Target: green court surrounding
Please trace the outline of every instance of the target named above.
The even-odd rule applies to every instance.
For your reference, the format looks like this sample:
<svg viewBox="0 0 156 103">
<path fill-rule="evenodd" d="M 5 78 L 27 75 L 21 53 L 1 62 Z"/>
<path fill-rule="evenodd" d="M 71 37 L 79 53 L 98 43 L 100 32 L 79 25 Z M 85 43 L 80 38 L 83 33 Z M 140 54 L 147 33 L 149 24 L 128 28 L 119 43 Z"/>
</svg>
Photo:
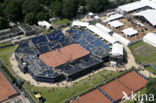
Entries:
<svg viewBox="0 0 156 103">
<path fill-rule="evenodd" d="M 131 48 L 132 51 L 135 57 L 137 63 L 142 64 L 146 65 L 144 64 L 150 64 L 154 66 L 156 66 L 156 48 L 146 43 L 142 42 L 138 42 L 138 43 L 132 45 Z"/>
</svg>

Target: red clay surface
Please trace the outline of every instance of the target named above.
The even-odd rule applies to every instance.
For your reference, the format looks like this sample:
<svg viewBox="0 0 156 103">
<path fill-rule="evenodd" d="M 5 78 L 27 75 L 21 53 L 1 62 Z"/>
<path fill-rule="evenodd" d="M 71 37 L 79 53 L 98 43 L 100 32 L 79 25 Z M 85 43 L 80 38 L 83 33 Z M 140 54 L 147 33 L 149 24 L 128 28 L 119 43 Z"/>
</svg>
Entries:
<svg viewBox="0 0 156 103">
<path fill-rule="evenodd" d="M 114 100 L 116 101 L 120 100 L 123 96 L 123 91 L 127 93 L 129 96 L 133 90 L 133 92 L 136 92 L 138 90 L 142 89 L 146 85 L 148 81 L 146 80 L 135 72 L 136 71 L 132 71 L 128 73 L 113 81 L 101 87 L 100 88 Z"/>
<path fill-rule="evenodd" d="M 105 96 L 97 89 L 96 89 L 92 91 L 87 94 L 82 96 L 78 99 L 76 99 L 70 103 L 113 103 Z"/>
<path fill-rule="evenodd" d="M 16 90 L 12 87 L 10 83 L 5 77 L 2 73 L 1 71 L 0 73 L 0 103 L 3 101 L 7 100 L 8 98 L 9 100 L 9 97 L 17 94 Z"/>
<path fill-rule="evenodd" d="M 139 75 L 134 71 L 133 71 L 131 72 L 130 72 L 119 78 L 120 82 L 121 82 L 126 86 L 132 91 L 135 92 L 146 86 L 146 85 L 148 81 Z"/>
<path fill-rule="evenodd" d="M 131 92 L 131 90 L 130 90 L 123 85 L 123 84 L 118 81 L 118 79 L 117 79 L 113 81 L 108 83 L 105 85 L 99 88 L 102 90 L 114 100 L 117 101 L 121 99 L 124 95 L 123 96 L 123 91 L 127 93 L 129 96 Z"/>
<path fill-rule="evenodd" d="M 40 55 L 39 58 L 47 65 L 52 67 L 56 67 L 63 64 L 67 63 L 68 61 L 72 61 L 76 59 L 80 58 L 89 54 L 89 53 L 86 49 L 82 48 L 79 44 L 73 44 L 66 46 L 59 49 L 54 50 Z"/>
<path fill-rule="evenodd" d="M 118 100 L 122 99 L 123 95 L 123 91 L 127 93 L 129 96 L 133 90 L 133 92 L 136 92 L 138 90 L 142 89 L 146 85 L 148 81 L 139 75 L 134 71 L 132 71 L 122 76 L 117 79 L 110 82 L 100 87 L 101 90 L 103 91 L 110 97 L 115 101 L 120 101 Z M 71 103 L 113 103 L 110 100 L 99 91 L 98 90 L 97 88 L 96 90 L 94 90 L 90 92 L 89 93 L 82 96 L 78 99 L 75 100 Z"/>
</svg>

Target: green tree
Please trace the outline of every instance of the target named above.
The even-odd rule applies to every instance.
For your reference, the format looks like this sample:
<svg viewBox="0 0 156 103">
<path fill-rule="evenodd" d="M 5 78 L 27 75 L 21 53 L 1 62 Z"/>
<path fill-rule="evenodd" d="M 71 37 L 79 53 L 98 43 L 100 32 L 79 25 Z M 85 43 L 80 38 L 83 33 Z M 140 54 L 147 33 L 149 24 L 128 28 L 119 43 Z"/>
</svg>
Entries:
<svg viewBox="0 0 156 103">
<path fill-rule="evenodd" d="M 4 3 L 4 13 L 7 18 L 12 21 L 18 21 L 22 19 L 23 18 L 21 6 L 22 2 L 22 0 L 6 0 Z"/>
<path fill-rule="evenodd" d="M 149 97 L 151 95 L 149 94 L 154 94 L 155 98 L 154 96 L 154 100 L 156 100 L 156 79 L 149 81 L 147 85 L 146 84 L 147 91 L 146 92 Z M 155 103 L 150 101 L 149 101 L 145 101 L 145 103 Z"/>
<path fill-rule="evenodd" d="M 79 6 L 85 6 L 86 4 L 86 0 L 78 0 L 79 4 Z"/>
<path fill-rule="evenodd" d="M 5 17 L 0 17 L 0 29 L 4 29 L 8 27 L 9 23 L 8 23 L 7 19 L 3 18 Z"/>
<path fill-rule="evenodd" d="M 29 13 L 25 16 L 25 20 L 24 18 L 25 23 L 27 23 L 31 25 L 37 23 L 37 19 L 35 15 L 33 14 L 35 13 Z"/>
<path fill-rule="evenodd" d="M 38 14 L 37 12 L 37 18 L 39 21 L 43 20 L 47 20 L 48 19 L 48 15 L 47 14 L 43 12 L 39 12 Z"/>
<path fill-rule="evenodd" d="M 0 16 L 4 15 L 3 14 L 2 2 L 1 4 L 0 2 Z"/>
<path fill-rule="evenodd" d="M 45 5 L 49 6 L 50 2 L 54 0 L 39 0 L 41 4 L 42 3 L 44 5 Z"/>
<path fill-rule="evenodd" d="M 40 4 L 39 0 L 25 0 L 22 6 L 23 10 L 23 14 L 27 15 L 25 14 L 30 13 L 32 13 L 37 14 L 37 13 L 42 11 L 43 9 Z"/>
<path fill-rule="evenodd" d="M 107 0 L 87 0 L 86 3 L 87 11 L 90 12 L 90 11 L 93 12 L 101 12 L 105 10 L 103 9 L 106 9 L 109 4 L 109 1 Z"/>
<path fill-rule="evenodd" d="M 77 0 L 63 0 L 63 4 L 62 11 L 63 17 L 65 17 L 70 19 L 75 16 L 77 15 L 78 8 L 78 4 Z"/>
<path fill-rule="evenodd" d="M 54 0 L 56 1 L 52 1 L 50 7 L 50 8 L 52 11 L 52 15 L 55 16 L 59 16 L 60 17 L 62 13 L 61 14 L 62 8 L 62 1 L 60 0 Z"/>
</svg>

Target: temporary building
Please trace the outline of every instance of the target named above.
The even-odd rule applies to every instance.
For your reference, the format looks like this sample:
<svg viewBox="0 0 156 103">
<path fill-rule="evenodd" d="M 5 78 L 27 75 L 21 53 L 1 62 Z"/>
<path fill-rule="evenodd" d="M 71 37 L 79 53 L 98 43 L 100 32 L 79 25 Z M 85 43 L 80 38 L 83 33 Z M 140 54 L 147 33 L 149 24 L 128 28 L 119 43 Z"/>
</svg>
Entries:
<svg viewBox="0 0 156 103">
<path fill-rule="evenodd" d="M 46 30 L 49 30 L 50 29 L 52 25 L 46 21 L 39 21 L 38 24 L 39 26 L 44 27 L 45 27 Z"/>
<path fill-rule="evenodd" d="M 117 40 L 124 45 L 126 45 L 127 46 L 131 44 L 131 42 L 127 39 L 116 33 L 113 33 L 112 36 Z"/>
<path fill-rule="evenodd" d="M 89 25 L 87 28 L 91 31 L 98 35 L 98 36 L 102 38 L 108 42 L 112 44 L 117 43 L 115 42 L 119 42 L 116 40 L 106 32 L 102 29 L 98 27 L 93 25 Z"/>
<path fill-rule="evenodd" d="M 156 14 L 156 10 L 152 9 L 148 9 L 148 10 L 143 11 L 133 14 L 133 16 L 136 16 L 140 17 L 138 16 L 142 17 L 148 21 L 151 25 L 155 27 L 156 25 L 156 16 L 155 18 Z M 156 4 L 155 5 L 156 7 Z"/>
<path fill-rule="evenodd" d="M 112 32 L 112 30 L 106 27 L 102 24 L 100 23 L 96 23 L 96 27 L 101 28 L 104 32 L 108 33 Z"/>
<path fill-rule="evenodd" d="M 116 43 L 112 45 L 112 56 L 123 56 L 124 50 L 123 49 L 123 45 L 118 43 Z"/>
<path fill-rule="evenodd" d="M 77 21 L 73 21 L 72 26 L 74 27 L 75 26 L 82 27 L 86 27 L 90 24 L 87 22 L 83 22 Z"/>
<path fill-rule="evenodd" d="M 155 47 L 156 47 L 156 33 L 149 33 L 143 37 L 143 41 Z"/>
<path fill-rule="evenodd" d="M 108 17 L 107 17 L 106 21 L 110 21 L 117 20 L 123 18 L 123 15 L 121 14 L 115 13 L 117 14 L 111 15 Z"/>
<path fill-rule="evenodd" d="M 115 21 L 109 22 L 108 24 L 113 28 L 119 28 L 125 25 L 121 22 L 117 20 Z"/>
<path fill-rule="evenodd" d="M 123 35 L 126 35 L 128 37 L 134 36 L 134 35 L 138 34 L 138 31 L 133 29 L 134 28 L 128 28 L 121 31 L 125 34 Z"/>
</svg>

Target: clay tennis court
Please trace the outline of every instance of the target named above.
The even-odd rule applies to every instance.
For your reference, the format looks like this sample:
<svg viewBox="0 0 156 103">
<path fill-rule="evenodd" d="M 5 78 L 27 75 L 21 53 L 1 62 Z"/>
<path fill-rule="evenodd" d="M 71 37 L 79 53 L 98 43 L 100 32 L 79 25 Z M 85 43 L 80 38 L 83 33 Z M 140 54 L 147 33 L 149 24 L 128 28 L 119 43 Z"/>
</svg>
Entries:
<svg viewBox="0 0 156 103">
<path fill-rule="evenodd" d="M 142 89 L 146 85 L 148 81 L 136 73 L 135 71 L 132 71 L 128 73 L 113 81 L 108 83 L 105 85 L 101 87 L 100 88 L 114 100 L 116 101 L 120 100 L 123 96 L 123 91 L 127 93 L 129 96 L 133 90 L 133 92 L 136 92 L 138 90 Z"/>
<path fill-rule="evenodd" d="M 120 82 L 121 82 L 126 86 L 132 91 L 135 92 L 141 89 L 146 86 L 146 85 L 148 81 L 139 75 L 134 71 L 133 71 L 131 72 L 130 72 L 124 75 L 119 78 Z"/>
<path fill-rule="evenodd" d="M 70 45 L 63 47 L 59 49 L 54 50 L 40 55 L 39 57 L 41 61 L 42 60 L 46 65 L 53 67 L 56 67 L 60 65 L 64 64 L 70 61 L 72 61 L 76 59 L 80 58 L 89 54 L 89 53 L 86 49 L 82 48 L 79 44 L 70 44 Z"/>
<path fill-rule="evenodd" d="M 87 94 L 80 97 L 81 98 L 76 99 L 70 103 L 113 103 L 105 96 L 97 89 L 96 89 L 92 91 Z"/>
<path fill-rule="evenodd" d="M 105 85 L 99 88 L 102 90 L 114 100 L 117 101 L 121 99 L 124 95 L 123 96 L 123 91 L 127 93 L 129 96 L 131 94 L 131 90 L 130 90 L 125 86 L 121 83 L 120 83 L 118 79 L 117 79 L 113 81 L 108 83 Z"/>
<path fill-rule="evenodd" d="M 127 92 L 127 95 L 131 95 L 132 90 L 133 92 L 137 92 L 135 91 L 142 89 L 147 84 L 148 80 L 145 79 L 138 74 L 134 71 L 134 70 L 118 78 L 117 79 L 110 82 L 100 87 L 100 89 L 104 92 L 115 101 L 119 101 L 124 96 L 123 94 L 123 90 L 126 94 Z M 98 90 L 97 88 L 96 90 L 94 90 L 90 92 L 89 93 L 82 96 L 78 99 L 75 100 L 71 103 L 113 103 L 110 100 L 99 91 Z"/>
<path fill-rule="evenodd" d="M 7 79 L 0 70 L 0 103 L 3 101 L 4 101 L 18 94 L 17 93 L 17 92 L 10 83 Z"/>
</svg>

